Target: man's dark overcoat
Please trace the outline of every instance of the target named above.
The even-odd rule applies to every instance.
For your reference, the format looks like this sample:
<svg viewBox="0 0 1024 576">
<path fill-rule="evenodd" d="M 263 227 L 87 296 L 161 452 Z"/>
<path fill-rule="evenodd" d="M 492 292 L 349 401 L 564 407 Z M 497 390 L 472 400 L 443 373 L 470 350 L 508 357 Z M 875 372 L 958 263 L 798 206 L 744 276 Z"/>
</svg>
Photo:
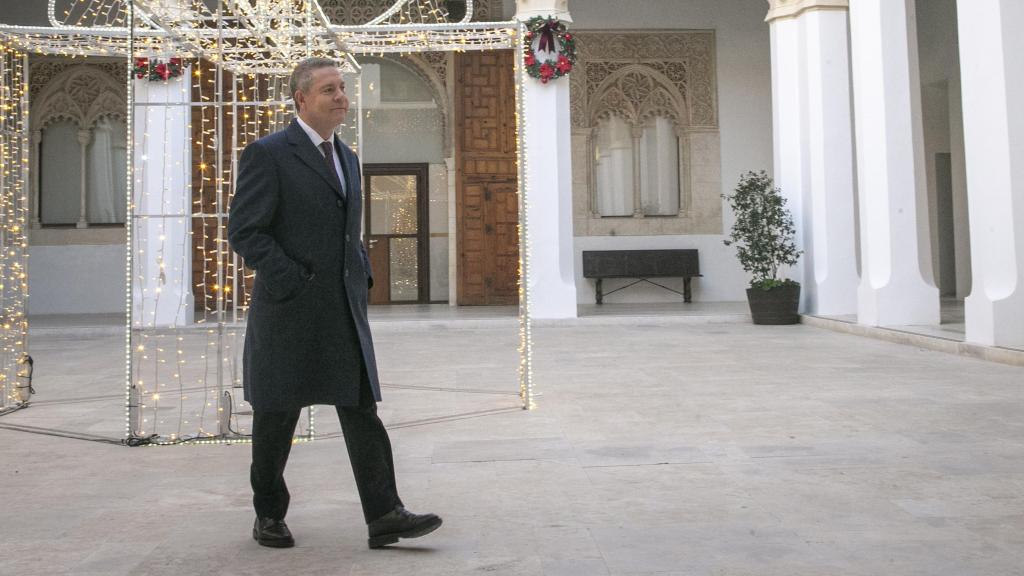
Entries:
<svg viewBox="0 0 1024 576">
<path fill-rule="evenodd" d="M 237 184 L 228 219 L 228 238 L 232 247 L 256 273 L 245 334 L 243 373 L 245 397 L 255 409 L 280 412 L 315 404 L 358 405 L 361 377 L 367 377 L 376 400 L 380 400 L 379 384 L 367 312 L 368 286 L 373 284 L 368 262 L 361 240 L 361 180 L 356 156 L 347 146 L 334 142 L 346 181 L 346 195 L 342 193 L 324 158 L 294 119 L 287 129 L 265 137 L 245 147 L 239 162 Z"/>
</svg>

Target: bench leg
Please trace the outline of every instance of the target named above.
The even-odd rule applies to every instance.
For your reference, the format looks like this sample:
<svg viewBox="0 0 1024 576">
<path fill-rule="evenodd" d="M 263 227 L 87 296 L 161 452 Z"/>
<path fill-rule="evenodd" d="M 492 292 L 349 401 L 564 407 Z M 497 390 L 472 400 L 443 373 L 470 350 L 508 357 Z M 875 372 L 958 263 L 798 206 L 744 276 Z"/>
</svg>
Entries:
<svg viewBox="0 0 1024 576">
<path fill-rule="evenodd" d="M 603 294 L 602 285 L 603 279 L 599 277 L 596 281 L 595 290 L 595 294 L 596 304 L 600 305 L 603 304 Z"/>
<path fill-rule="evenodd" d="M 691 277 L 684 277 L 684 303 L 692 303 L 691 281 Z"/>
</svg>

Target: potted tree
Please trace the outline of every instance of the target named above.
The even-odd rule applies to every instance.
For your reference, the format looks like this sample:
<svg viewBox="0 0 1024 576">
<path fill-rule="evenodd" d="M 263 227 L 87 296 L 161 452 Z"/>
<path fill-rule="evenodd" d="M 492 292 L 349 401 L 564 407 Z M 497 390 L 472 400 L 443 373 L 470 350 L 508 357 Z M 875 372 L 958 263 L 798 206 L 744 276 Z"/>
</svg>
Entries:
<svg viewBox="0 0 1024 576">
<path fill-rule="evenodd" d="M 747 294 L 753 322 L 757 324 L 794 324 L 799 322 L 798 310 L 801 284 L 792 280 L 779 278 L 779 267 L 796 264 L 801 253 L 797 248 L 794 239 L 795 230 L 792 217 L 785 205 L 786 200 L 767 174 L 762 170 L 759 174 L 751 171 L 743 175 L 733 195 L 724 195 L 736 217 L 729 238 L 723 242 L 728 246 L 735 245 L 740 263 L 744 270 L 753 275 Z"/>
</svg>

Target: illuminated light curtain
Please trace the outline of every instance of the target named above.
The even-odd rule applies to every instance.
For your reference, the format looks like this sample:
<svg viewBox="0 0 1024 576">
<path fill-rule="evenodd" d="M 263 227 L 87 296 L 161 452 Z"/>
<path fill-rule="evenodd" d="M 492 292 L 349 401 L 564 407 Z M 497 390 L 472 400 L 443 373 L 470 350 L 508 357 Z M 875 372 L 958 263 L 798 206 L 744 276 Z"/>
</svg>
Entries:
<svg viewBox="0 0 1024 576">
<path fill-rule="evenodd" d="M 93 130 L 93 137 L 87 151 L 88 164 L 87 173 L 87 218 L 90 224 L 125 223 L 126 206 L 126 126 L 123 121 L 107 118 L 99 120 Z"/>
<path fill-rule="evenodd" d="M 0 324 L 0 407 L 7 407 L 27 400 L 28 366 L 22 362 L 28 349 L 26 307 L 28 295 L 27 265 L 28 261 L 27 223 L 28 217 L 28 129 L 27 62 L 25 55 L 0 44 L 0 168 L 0 277 L 0 315 L 4 319 Z"/>
<path fill-rule="evenodd" d="M 632 215 L 634 210 L 633 194 L 634 180 L 633 140 L 629 124 L 624 120 L 616 116 L 611 116 L 598 122 L 594 148 L 595 160 L 595 178 L 597 213 L 602 216 L 625 216 Z"/>
<path fill-rule="evenodd" d="M 671 119 L 656 115 L 645 122 L 640 143 L 641 203 L 644 215 L 677 215 L 679 211 L 680 189 L 680 176 L 678 139 Z"/>
<path fill-rule="evenodd" d="M 126 343 L 129 380 L 125 411 L 128 431 L 138 439 L 158 442 L 235 440 L 246 430 L 232 427 L 232 412 L 237 400 L 224 395 L 239 384 L 240 331 L 235 295 L 246 292 L 242 267 L 225 264 L 231 253 L 221 232 L 233 182 L 232 168 L 250 133 L 249 122 L 255 123 L 251 136 L 279 127 L 287 106 L 280 93 L 261 94 L 247 104 L 226 95 L 243 86 L 233 84 L 241 75 L 287 75 L 296 60 L 307 55 L 331 55 L 346 63 L 339 50 L 355 53 L 482 50 L 517 48 L 522 27 L 518 22 L 447 24 L 432 0 L 409 0 L 387 16 L 392 24 L 365 28 L 337 26 L 324 18 L 318 2 L 274 0 L 267 2 L 183 1 L 59 0 L 75 9 L 50 20 L 52 29 L 0 25 L 0 40 L 39 53 L 70 57 L 92 55 L 157 58 L 216 59 L 217 79 L 213 87 L 212 99 L 199 102 L 215 111 L 209 124 L 200 123 L 201 131 L 213 139 L 206 167 L 198 166 L 216 204 L 209 214 L 191 199 L 199 213 L 151 212 L 149 205 L 129 203 L 128 246 L 142 246 L 136 236 L 146 239 L 146 265 L 132 261 L 145 255 L 141 250 L 128 251 L 128 306 L 132 324 Z M 143 299 L 133 293 L 147 290 L 153 302 L 177 301 L 176 286 L 188 282 L 188 270 L 175 251 L 188 246 L 165 231 L 192 218 L 200 226 L 207 217 L 214 222 L 208 234 L 215 247 L 196 264 L 216 267 L 214 314 L 189 327 L 143 325 L 145 315 L 132 312 L 134 303 Z M 521 359 L 520 384 L 524 406 L 532 405 L 528 294 L 521 279 Z M 160 192 L 163 186 L 147 187 L 139 182 L 157 168 L 175 165 L 165 161 L 169 147 L 147 159 L 135 144 L 125 153 L 132 158 L 135 194 Z M 160 108 L 129 104 L 127 121 L 130 129 L 148 114 L 160 112 Z M 529 187 L 521 179 L 520 244 L 527 243 L 525 208 Z M 130 79 L 129 102 L 139 103 L 138 93 L 149 81 Z M 523 130 L 522 84 L 517 85 L 518 119 Z M 23 270 L 13 276 L 23 281 L 6 285 L 27 288 Z M 528 265 L 525 251 L 521 251 L 520 267 L 525 276 Z M 525 157 L 521 140 L 518 144 L 521 176 Z M 278 126 L 261 126 L 262 112 Z M 22 84 L 17 78 L 9 84 L 13 96 Z M 194 380 L 196 368 L 204 374 Z"/>
</svg>

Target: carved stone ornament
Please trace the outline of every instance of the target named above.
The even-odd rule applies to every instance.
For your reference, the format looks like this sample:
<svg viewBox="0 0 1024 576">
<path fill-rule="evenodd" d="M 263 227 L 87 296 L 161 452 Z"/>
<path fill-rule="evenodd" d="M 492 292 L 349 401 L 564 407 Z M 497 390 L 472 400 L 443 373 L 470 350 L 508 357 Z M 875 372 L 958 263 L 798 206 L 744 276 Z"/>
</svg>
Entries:
<svg viewBox="0 0 1024 576">
<path fill-rule="evenodd" d="M 126 88 L 123 80 L 119 81 L 99 65 L 89 64 L 75 64 L 67 66 L 50 78 L 46 79 L 37 97 L 32 101 L 31 126 L 33 130 L 41 130 L 54 121 L 63 120 L 71 121 L 81 130 L 91 129 L 99 119 L 106 117 L 124 120 L 126 113 Z M 32 83 L 40 80 L 36 67 L 30 67 Z M 120 64 L 119 69 L 123 76 L 125 72 L 125 64 Z"/>
<path fill-rule="evenodd" d="M 42 89 L 56 76 L 70 67 L 83 65 L 80 59 L 76 60 L 49 56 L 30 59 L 30 84 L 29 88 L 30 98 L 33 102 Z M 124 87 L 127 73 L 124 58 L 116 61 L 105 61 L 89 62 L 89 66 L 96 68 L 109 76 L 122 86 L 122 91 L 127 91 Z"/>
<path fill-rule="evenodd" d="M 616 97 L 612 92 L 629 88 L 629 92 L 621 94 L 629 113 L 636 115 L 652 94 L 645 91 L 657 85 L 661 89 L 656 97 L 672 111 L 677 124 L 693 127 L 718 128 L 715 61 L 715 37 L 713 31 L 679 32 L 652 32 L 638 33 L 616 33 L 576 32 L 578 57 L 575 74 L 571 74 L 571 102 L 573 126 L 579 128 L 592 126 L 595 114 L 601 114 L 601 102 Z M 646 75 L 651 84 L 636 84 L 639 77 Z"/>
<path fill-rule="evenodd" d="M 838 9 L 847 10 L 849 7 L 849 0 L 767 0 L 769 5 L 769 11 L 765 21 L 770 22 L 777 19 L 786 18 L 794 18 L 805 12 L 810 10 L 831 9 Z"/>
<path fill-rule="evenodd" d="M 353 25 L 364 24 L 388 10 L 394 4 L 395 0 L 320 0 L 320 4 L 326 16 L 334 23 L 344 25 Z M 490 21 L 500 19 L 501 9 L 500 0 L 474 0 L 474 10 L 473 21 Z"/>
<path fill-rule="evenodd" d="M 713 31 L 654 31 L 637 32 L 576 32 L 578 59 L 573 74 L 569 74 L 572 135 L 574 231 L 577 236 L 720 234 L 722 230 L 721 201 L 721 168 L 715 60 L 715 35 Z M 602 120 L 613 115 L 623 119 L 631 128 L 635 138 L 639 138 L 647 121 L 654 117 L 668 118 L 672 123 L 679 141 L 680 185 L 679 214 L 672 216 L 601 217 L 596 211 L 593 141 Z"/>
</svg>

